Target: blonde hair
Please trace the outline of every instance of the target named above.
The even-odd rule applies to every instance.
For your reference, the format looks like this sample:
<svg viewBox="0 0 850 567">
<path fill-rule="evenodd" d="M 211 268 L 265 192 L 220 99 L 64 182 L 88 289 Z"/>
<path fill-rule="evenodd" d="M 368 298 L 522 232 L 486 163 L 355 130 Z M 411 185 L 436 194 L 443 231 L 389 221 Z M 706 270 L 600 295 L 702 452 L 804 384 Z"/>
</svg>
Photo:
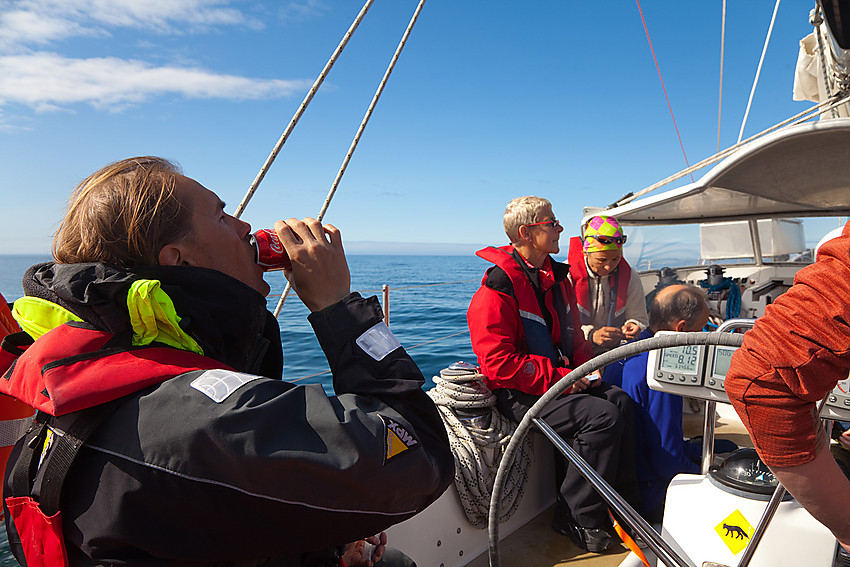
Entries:
<svg viewBox="0 0 850 567">
<path fill-rule="evenodd" d="M 506 207 L 503 219 L 504 229 L 511 243 L 515 245 L 520 243 L 519 234 L 519 228 L 523 225 L 531 224 L 539 221 L 539 216 L 542 210 L 547 208 L 551 209 L 551 204 L 547 199 L 534 196 L 523 196 L 511 200 Z"/>
<path fill-rule="evenodd" d="M 77 186 L 71 196 L 67 212 L 54 238 L 53 255 L 59 263 L 104 262 L 121 268 L 157 264 L 159 252 L 165 245 L 183 239 L 190 231 L 191 212 L 174 191 L 181 172 L 178 165 L 162 158 L 147 156 L 126 159 L 110 164 L 88 177 Z"/>
</svg>

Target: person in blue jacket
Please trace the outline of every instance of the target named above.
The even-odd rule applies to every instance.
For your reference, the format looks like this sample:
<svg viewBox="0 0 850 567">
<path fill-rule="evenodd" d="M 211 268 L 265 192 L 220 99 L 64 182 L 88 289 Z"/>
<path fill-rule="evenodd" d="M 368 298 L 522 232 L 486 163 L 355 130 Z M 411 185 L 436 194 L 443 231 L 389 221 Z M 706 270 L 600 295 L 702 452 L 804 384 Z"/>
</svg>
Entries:
<svg viewBox="0 0 850 567">
<path fill-rule="evenodd" d="M 685 442 L 682 423 L 683 401 L 681 396 L 649 389 L 646 379 L 648 351 L 627 359 L 623 368 L 622 387 L 634 401 L 634 412 L 636 451 L 636 466 L 641 495 L 640 513 L 651 523 L 661 522 L 667 486 L 674 476 L 680 473 L 698 474 L 700 470 L 701 445 Z M 659 330 L 686 332 L 702 330 L 709 316 L 709 308 L 702 290 L 688 285 L 671 285 L 660 290 L 652 301 L 649 311 L 649 327 L 640 334 L 639 340 L 651 337 Z"/>
</svg>

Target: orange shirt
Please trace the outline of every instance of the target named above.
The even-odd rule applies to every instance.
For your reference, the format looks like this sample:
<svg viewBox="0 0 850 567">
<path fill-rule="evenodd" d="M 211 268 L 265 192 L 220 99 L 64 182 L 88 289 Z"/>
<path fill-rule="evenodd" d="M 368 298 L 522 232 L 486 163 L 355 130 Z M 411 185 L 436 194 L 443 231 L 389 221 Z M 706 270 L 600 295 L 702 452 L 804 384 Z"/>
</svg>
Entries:
<svg viewBox="0 0 850 567">
<path fill-rule="evenodd" d="M 803 464 L 812 460 L 828 443 L 825 431 L 815 413 L 815 406 L 850 370 L 850 221 L 844 228 L 842 236 L 829 241 L 820 248 L 817 261 L 799 271 L 791 289 L 778 298 L 745 336 L 742 347 L 734 354 L 725 382 L 726 390 L 733 405 L 746 426 L 763 461 L 770 466 L 788 467 Z"/>
</svg>

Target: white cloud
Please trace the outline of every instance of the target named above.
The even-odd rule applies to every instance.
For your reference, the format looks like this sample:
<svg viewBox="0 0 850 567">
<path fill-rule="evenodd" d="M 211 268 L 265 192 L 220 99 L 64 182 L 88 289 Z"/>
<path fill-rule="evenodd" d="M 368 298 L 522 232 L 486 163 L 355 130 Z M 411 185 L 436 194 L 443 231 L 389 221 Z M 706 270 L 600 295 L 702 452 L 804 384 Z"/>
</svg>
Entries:
<svg viewBox="0 0 850 567">
<path fill-rule="evenodd" d="M 108 35 L 110 28 L 129 28 L 149 31 L 158 34 L 170 34 L 202 31 L 216 26 L 243 26 L 253 28 L 263 27 L 259 19 L 249 17 L 239 10 L 231 7 L 226 0 L 7 0 L 0 3 L 0 47 L 7 51 L 69 38 L 77 36 Z"/>
<path fill-rule="evenodd" d="M 41 13 L 36 11 L 21 9 L 4 10 L 0 11 L 0 47 L 5 51 L 16 51 L 29 44 L 43 45 L 55 40 L 62 39 L 73 36 L 89 35 L 93 33 L 93 30 L 86 29 L 68 18 L 58 17 L 50 13 Z"/>
<path fill-rule="evenodd" d="M 158 95 L 175 94 L 190 98 L 254 99 L 288 96 L 310 84 L 303 80 L 279 80 L 257 79 L 225 74 L 175 62 L 159 65 L 139 60 L 100 55 L 110 53 L 109 40 L 126 28 L 156 35 L 202 33 L 225 27 L 262 28 L 261 17 L 252 17 L 234 6 L 239 5 L 258 14 L 265 8 L 252 2 L 237 2 L 223 0 L 0 0 L 0 49 L 5 55 L 0 57 L 0 108 L 11 103 L 17 103 L 40 111 L 55 110 L 68 105 L 83 103 L 112 110 L 147 101 Z M 57 42 L 76 37 L 103 38 L 103 51 L 88 57 L 72 58 L 50 49 Z M 321 4 L 309 0 L 305 3 L 288 4 L 288 10 L 315 12 Z"/>
<path fill-rule="evenodd" d="M 70 59 L 57 54 L 39 53 L 38 54 L 0 57 L 0 76 L 5 77 L 0 83 L 0 106 L 11 103 L 18 103 L 43 111 L 78 103 L 88 103 L 100 108 L 119 106 L 146 101 L 155 96 L 170 93 L 179 94 L 188 98 L 212 98 L 247 99 L 271 98 L 290 95 L 309 86 L 310 81 L 288 80 L 260 80 L 230 75 L 218 74 L 201 69 L 163 66 L 157 67 L 142 61 L 113 58 Z"/>
<path fill-rule="evenodd" d="M 278 14 L 282 20 L 293 20 L 298 21 L 312 18 L 322 14 L 330 9 L 326 3 L 321 0 L 307 0 L 298 2 L 291 2 L 278 8 Z"/>
<path fill-rule="evenodd" d="M 228 2 L 223 0 L 85 0 L 73 0 L 76 5 L 96 21 L 113 26 L 140 28 L 148 28 L 152 30 L 174 32 L 173 24 L 195 26 L 207 26 L 259 24 L 259 22 L 251 22 L 239 10 L 227 7 Z M 55 4 L 63 7 L 68 5 L 68 0 L 52 0 Z"/>
</svg>

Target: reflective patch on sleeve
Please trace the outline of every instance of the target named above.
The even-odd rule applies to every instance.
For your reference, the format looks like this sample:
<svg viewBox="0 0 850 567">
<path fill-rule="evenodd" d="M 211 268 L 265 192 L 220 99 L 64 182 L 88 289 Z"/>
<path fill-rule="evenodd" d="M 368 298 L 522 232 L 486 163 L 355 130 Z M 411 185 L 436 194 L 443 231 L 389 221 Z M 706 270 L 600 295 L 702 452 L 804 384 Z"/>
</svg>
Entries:
<svg viewBox="0 0 850 567">
<path fill-rule="evenodd" d="M 259 376 L 235 372 L 222 369 L 213 369 L 205 372 L 192 381 L 190 386 L 208 397 L 217 403 L 221 403 L 228 397 L 242 386 L 261 377 Z"/>
<path fill-rule="evenodd" d="M 394 420 L 383 415 L 379 414 L 385 426 L 385 454 L 384 463 L 411 449 L 415 448 L 419 443 L 417 439 L 403 426 Z"/>
<path fill-rule="evenodd" d="M 531 320 L 540 324 L 546 325 L 545 320 L 540 316 L 533 313 L 527 311 L 519 310 L 520 317 Z"/>
<path fill-rule="evenodd" d="M 388 354 L 401 346 L 400 342 L 395 337 L 384 322 L 380 322 L 375 325 L 364 333 L 356 340 L 356 344 L 374 359 L 378 361 L 383 360 Z"/>
</svg>

